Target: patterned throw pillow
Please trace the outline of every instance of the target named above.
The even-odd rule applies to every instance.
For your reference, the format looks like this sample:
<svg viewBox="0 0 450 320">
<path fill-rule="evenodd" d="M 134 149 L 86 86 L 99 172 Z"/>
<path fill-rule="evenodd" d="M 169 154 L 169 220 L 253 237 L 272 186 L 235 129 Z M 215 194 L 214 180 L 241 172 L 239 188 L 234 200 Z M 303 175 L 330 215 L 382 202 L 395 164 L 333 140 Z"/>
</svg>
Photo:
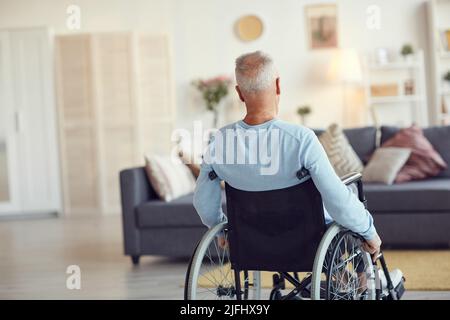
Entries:
<svg viewBox="0 0 450 320">
<path fill-rule="evenodd" d="M 364 168 L 362 162 L 353 149 L 341 128 L 336 124 L 332 124 L 324 133 L 319 136 L 319 140 L 323 146 L 328 157 L 337 175 L 341 177 L 352 172 L 362 172 Z"/>
<path fill-rule="evenodd" d="M 178 159 L 173 159 L 169 156 L 148 155 L 148 153 L 145 157 L 145 163 L 146 161 L 145 169 L 151 185 L 160 198 L 165 201 L 170 201 L 174 199 L 193 192 L 195 187 L 195 178 L 187 167 Z"/>
<path fill-rule="evenodd" d="M 397 183 L 428 178 L 437 176 L 443 170 L 447 168 L 447 164 L 445 162 L 424 135 L 422 129 L 414 124 L 413 126 L 400 130 L 395 136 L 383 143 L 382 147 L 398 147 L 411 149 L 411 155 L 405 165 L 397 175 L 395 181 Z"/>
</svg>

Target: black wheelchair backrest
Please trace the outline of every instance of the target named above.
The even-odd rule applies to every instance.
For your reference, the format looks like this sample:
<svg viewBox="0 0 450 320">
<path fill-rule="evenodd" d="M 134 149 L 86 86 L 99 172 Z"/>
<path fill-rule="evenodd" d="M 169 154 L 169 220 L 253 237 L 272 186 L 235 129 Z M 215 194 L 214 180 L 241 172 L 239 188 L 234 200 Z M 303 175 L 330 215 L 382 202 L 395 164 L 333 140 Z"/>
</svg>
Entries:
<svg viewBox="0 0 450 320">
<path fill-rule="evenodd" d="M 226 184 L 226 191 L 228 226 L 228 237 L 230 245 L 230 258 L 233 269 L 244 270 L 262 270 L 282 272 L 303 271 L 311 271 L 318 246 L 326 229 L 324 218 L 323 201 L 311 178 L 291 187 L 275 190 L 253 192 L 240 190 Z"/>
</svg>

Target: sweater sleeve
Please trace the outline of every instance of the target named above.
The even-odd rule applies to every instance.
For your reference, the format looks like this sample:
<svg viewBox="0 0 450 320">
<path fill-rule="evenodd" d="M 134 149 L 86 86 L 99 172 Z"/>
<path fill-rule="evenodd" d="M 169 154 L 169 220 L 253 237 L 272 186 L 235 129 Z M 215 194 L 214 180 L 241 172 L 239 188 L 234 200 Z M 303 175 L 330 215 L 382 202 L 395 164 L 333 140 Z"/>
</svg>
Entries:
<svg viewBox="0 0 450 320">
<path fill-rule="evenodd" d="M 210 228 L 220 223 L 226 219 L 222 209 L 222 195 L 219 177 L 212 180 L 209 177 L 209 173 L 213 170 L 211 165 L 204 163 L 201 166 L 200 174 L 197 180 L 194 196 L 193 204 L 203 223 Z"/>
<path fill-rule="evenodd" d="M 302 138 L 301 159 L 305 167 L 309 172 L 317 188 L 321 194 L 326 210 L 335 221 L 344 227 L 362 236 L 367 240 L 373 239 L 377 234 L 371 214 L 367 211 L 356 195 L 342 182 L 335 172 L 321 144 L 314 133 L 308 129 Z"/>
</svg>

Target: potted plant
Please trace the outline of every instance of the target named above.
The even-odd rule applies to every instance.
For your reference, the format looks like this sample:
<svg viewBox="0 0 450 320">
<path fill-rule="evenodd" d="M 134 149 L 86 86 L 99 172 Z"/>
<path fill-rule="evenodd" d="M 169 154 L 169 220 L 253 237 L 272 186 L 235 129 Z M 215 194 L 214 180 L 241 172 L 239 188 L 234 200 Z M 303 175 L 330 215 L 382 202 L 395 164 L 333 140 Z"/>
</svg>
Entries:
<svg viewBox="0 0 450 320">
<path fill-rule="evenodd" d="M 414 50 L 411 44 L 406 44 L 402 46 L 401 50 L 401 54 L 405 59 L 409 59 L 414 54 Z"/>
<path fill-rule="evenodd" d="M 218 118 L 219 112 L 218 108 L 222 100 L 228 95 L 229 91 L 229 87 L 231 83 L 231 79 L 226 76 L 219 76 L 210 79 L 202 80 L 194 80 L 192 83 L 202 94 L 203 99 L 206 105 L 207 110 L 213 112 L 213 125 L 216 129 L 218 122 Z"/>
<path fill-rule="evenodd" d="M 450 71 L 448 71 L 444 74 L 443 78 L 444 82 L 444 86 L 448 88 L 449 90 L 450 88 Z"/>
<path fill-rule="evenodd" d="M 313 112 L 310 106 L 308 105 L 302 105 L 304 106 L 299 106 L 297 110 L 297 114 L 300 116 L 301 122 L 304 126 L 306 122 L 306 117 Z"/>
<path fill-rule="evenodd" d="M 450 83 L 450 71 L 448 71 L 444 76 L 444 80 Z"/>
</svg>

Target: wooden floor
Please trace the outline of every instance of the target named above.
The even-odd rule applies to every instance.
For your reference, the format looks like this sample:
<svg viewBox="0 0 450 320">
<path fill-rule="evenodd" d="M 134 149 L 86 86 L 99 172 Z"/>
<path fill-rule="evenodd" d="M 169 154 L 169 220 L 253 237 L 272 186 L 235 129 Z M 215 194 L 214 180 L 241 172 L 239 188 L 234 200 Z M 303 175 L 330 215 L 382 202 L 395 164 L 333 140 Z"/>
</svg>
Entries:
<svg viewBox="0 0 450 320">
<path fill-rule="evenodd" d="M 35 220 L 0 221 L 0 299 L 183 299 L 183 284 L 187 261 L 183 260 L 173 260 L 157 257 L 144 257 L 139 267 L 133 267 L 129 259 L 122 254 L 122 236 L 120 216 L 98 218 L 59 218 Z M 66 288 L 66 268 L 70 265 L 78 265 L 81 269 L 81 290 L 70 290 Z M 450 299 L 450 292 L 407 292 L 405 299 Z"/>
</svg>

